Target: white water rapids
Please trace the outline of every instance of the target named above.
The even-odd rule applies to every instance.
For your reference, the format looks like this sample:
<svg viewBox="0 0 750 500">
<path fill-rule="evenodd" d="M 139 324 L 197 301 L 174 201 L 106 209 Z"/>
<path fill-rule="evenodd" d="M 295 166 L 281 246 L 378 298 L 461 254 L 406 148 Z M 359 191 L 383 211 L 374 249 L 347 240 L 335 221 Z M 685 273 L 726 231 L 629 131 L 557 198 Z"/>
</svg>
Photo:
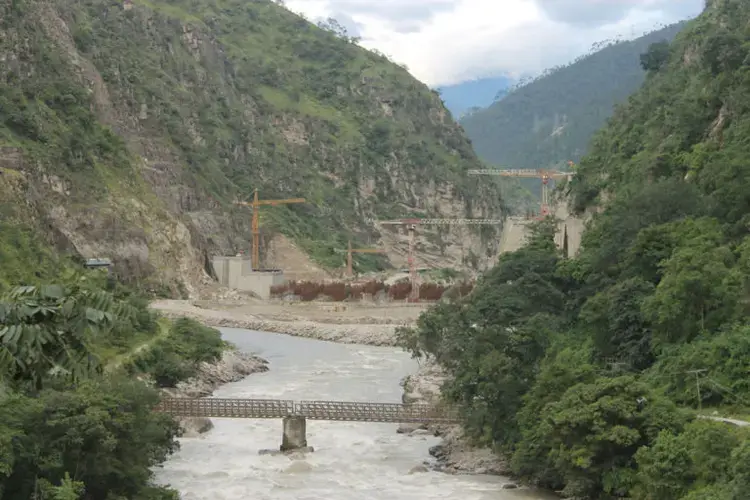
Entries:
<svg viewBox="0 0 750 500">
<path fill-rule="evenodd" d="M 440 442 L 438 437 L 396 434 L 397 424 L 313 421 L 307 422 L 307 441 L 316 451 L 301 457 L 258 455 L 260 449 L 278 449 L 281 441 L 281 420 L 213 419 L 215 428 L 199 438 L 181 438 L 181 449 L 156 471 L 158 484 L 169 484 L 181 492 L 183 500 L 408 500 L 512 500 L 516 499 L 539 500 L 551 497 L 539 492 L 524 490 L 500 490 L 506 478 L 472 475 L 450 475 L 437 472 L 409 473 L 411 468 L 431 459 L 427 449 Z M 275 334 L 227 328 L 221 330 L 225 338 L 242 349 L 256 353 L 269 361 L 270 372 L 252 375 L 239 382 L 223 386 L 215 392 L 215 397 L 392 402 L 400 402 L 402 390 L 398 382 L 405 376 L 416 371 L 417 366 L 407 353 L 391 348 L 336 344 Z"/>
</svg>

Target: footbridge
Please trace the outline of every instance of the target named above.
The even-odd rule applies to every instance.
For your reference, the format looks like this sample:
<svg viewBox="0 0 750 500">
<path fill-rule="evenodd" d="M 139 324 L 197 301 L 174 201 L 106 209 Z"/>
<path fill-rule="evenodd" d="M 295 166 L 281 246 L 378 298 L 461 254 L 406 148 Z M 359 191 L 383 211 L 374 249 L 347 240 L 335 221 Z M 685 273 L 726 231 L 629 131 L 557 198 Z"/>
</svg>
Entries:
<svg viewBox="0 0 750 500">
<path fill-rule="evenodd" d="M 460 422 L 460 416 L 456 408 L 423 404 L 409 404 L 335 401 L 304 401 L 260 399 L 212 398 L 163 398 L 154 410 L 179 417 L 247 418 L 252 419 L 282 419 L 283 427 L 281 451 L 287 451 L 308 448 L 306 438 L 306 420 L 312 420 L 433 424 L 455 424 Z"/>
</svg>

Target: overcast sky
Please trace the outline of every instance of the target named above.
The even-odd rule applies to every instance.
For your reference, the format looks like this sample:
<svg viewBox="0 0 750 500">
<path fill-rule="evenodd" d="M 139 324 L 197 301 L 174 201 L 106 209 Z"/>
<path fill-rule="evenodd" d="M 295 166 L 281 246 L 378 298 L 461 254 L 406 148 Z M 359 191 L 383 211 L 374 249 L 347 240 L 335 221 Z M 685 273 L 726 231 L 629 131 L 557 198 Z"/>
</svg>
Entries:
<svg viewBox="0 0 750 500">
<path fill-rule="evenodd" d="M 286 0 L 286 6 L 313 21 L 331 16 L 348 28 L 350 34 L 362 36 L 362 46 L 381 50 L 397 62 L 406 64 L 413 75 L 431 86 L 446 85 L 476 78 L 506 73 L 515 76 L 528 73 L 536 73 L 548 67 L 567 62 L 579 55 L 586 53 L 593 43 L 620 35 L 630 39 L 661 24 L 667 24 L 700 14 L 705 0 Z"/>
</svg>

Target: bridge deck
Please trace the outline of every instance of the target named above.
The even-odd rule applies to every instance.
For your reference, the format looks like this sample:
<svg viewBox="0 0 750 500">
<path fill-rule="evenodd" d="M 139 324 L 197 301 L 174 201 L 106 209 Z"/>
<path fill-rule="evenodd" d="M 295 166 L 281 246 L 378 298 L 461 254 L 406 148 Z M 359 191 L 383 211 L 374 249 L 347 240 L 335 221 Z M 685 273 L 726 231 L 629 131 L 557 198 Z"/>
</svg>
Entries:
<svg viewBox="0 0 750 500">
<path fill-rule="evenodd" d="M 240 418 L 281 418 L 289 416 L 297 416 L 316 420 L 408 423 L 460 423 L 459 415 L 455 409 L 424 404 L 411 404 L 329 401 L 305 401 L 297 402 L 288 400 L 207 398 L 163 398 L 155 410 L 176 416 L 191 417 Z"/>
</svg>

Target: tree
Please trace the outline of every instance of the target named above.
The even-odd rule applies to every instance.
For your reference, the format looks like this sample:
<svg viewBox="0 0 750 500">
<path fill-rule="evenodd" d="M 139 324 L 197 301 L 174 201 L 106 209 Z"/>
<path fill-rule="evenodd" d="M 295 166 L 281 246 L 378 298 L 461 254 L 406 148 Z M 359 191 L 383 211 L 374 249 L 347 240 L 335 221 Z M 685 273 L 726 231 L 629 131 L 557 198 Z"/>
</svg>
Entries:
<svg viewBox="0 0 750 500">
<path fill-rule="evenodd" d="M 171 416 L 153 411 L 160 398 L 158 393 L 139 381 L 118 378 L 107 380 L 86 380 L 64 391 L 48 388 L 33 396 L 13 394 L 0 401 L 0 497 L 11 499 L 70 500 L 84 484 L 83 500 L 130 498 L 142 500 L 177 500 L 176 492 L 150 485 L 153 466 L 164 461 L 177 448 L 178 424 Z M 46 491 L 48 496 L 39 496 Z"/>
<path fill-rule="evenodd" d="M 660 429 L 681 430 L 687 420 L 687 416 L 677 411 L 673 404 L 657 396 L 645 385 L 631 375 L 614 378 L 600 378 L 592 383 L 582 383 L 568 389 L 559 401 L 548 404 L 541 413 L 543 417 L 539 425 L 539 436 L 549 447 L 549 457 L 564 479 L 566 495 L 588 497 L 602 491 L 612 496 L 624 496 L 631 489 L 635 467 L 634 455 L 639 448 L 650 444 L 655 440 Z"/>
<path fill-rule="evenodd" d="M 79 280 L 68 286 L 60 285 L 26 286 L 15 288 L 0 301 L 0 374 L 20 382 L 29 382 L 38 390 L 42 388 L 42 380 L 48 377 L 64 376 L 76 380 L 100 369 L 98 361 L 92 349 L 92 341 L 113 326 L 117 317 L 128 314 L 133 311 L 124 304 L 116 302 L 110 294 L 99 290 L 86 288 L 86 280 Z"/>
<path fill-rule="evenodd" d="M 668 62 L 670 54 L 670 45 L 668 41 L 664 40 L 650 45 L 648 51 L 640 56 L 640 60 L 641 66 L 645 71 L 652 72 L 658 71 L 660 69 Z"/>
<path fill-rule="evenodd" d="M 740 439 L 737 431 L 731 427 L 721 423 L 700 420 L 689 423 L 683 432 L 676 434 L 668 430 L 662 431 L 652 446 L 640 448 L 635 456 L 639 467 L 632 493 L 634 498 L 640 500 L 681 500 L 692 490 L 722 482 L 731 478 L 732 463 L 730 458 L 734 449 L 739 445 Z"/>
</svg>

